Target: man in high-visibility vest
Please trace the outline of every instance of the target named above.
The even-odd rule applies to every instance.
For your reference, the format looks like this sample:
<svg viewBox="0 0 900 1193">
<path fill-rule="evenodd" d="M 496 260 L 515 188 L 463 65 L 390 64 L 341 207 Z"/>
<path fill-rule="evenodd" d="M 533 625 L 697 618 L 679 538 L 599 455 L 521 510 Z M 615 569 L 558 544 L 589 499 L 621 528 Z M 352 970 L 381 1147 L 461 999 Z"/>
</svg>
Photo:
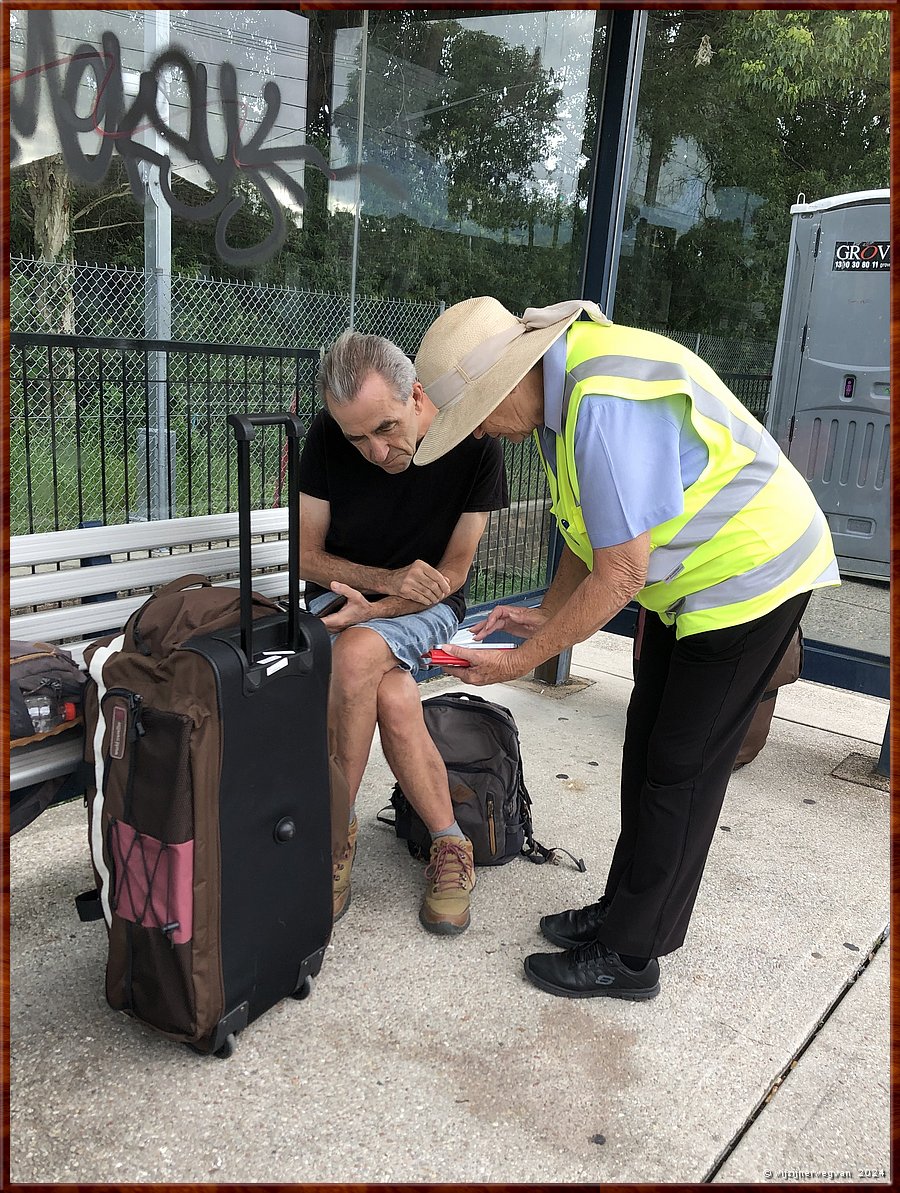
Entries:
<svg viewBox="0 0 900 1193">
<path fill-rule="evenodd" d="M 551 994 L 649 999 L 659 993 L 659 958 L 682 946 L 732 767 L 750 720 L 815 588 L 840 583 L 828 525 L 808 486 L 771 437 L 701 359 L 669 338 L 611 323 L 593 302 L 575 301 L 527 310 L 519 320 L 492 298 L 480 297 L 453 305 L 427 330 L 416 358 L 417 376 L 438 411 L 413 460 L 430 464 L 471 432 L 521 442 L 533 434 L 546 470 L 555 518 L 565 544 L 556 575 L 539 609 L 498 606 L 475 630 L 479 640 L 499 628 L 525 640 L 513 651 L 444 647 L 470 663 L 452 674 L 476 686 L 512 680 L 595 633 L 633 598 L 648 611 L 638 672 L 628 711 L 622 763 L 620 832 L 602 897 L 590 906 L 541 917 L 541 931 L 561 952 L 533 954 L 524 960 L 528 979 Z"/>
</svg>

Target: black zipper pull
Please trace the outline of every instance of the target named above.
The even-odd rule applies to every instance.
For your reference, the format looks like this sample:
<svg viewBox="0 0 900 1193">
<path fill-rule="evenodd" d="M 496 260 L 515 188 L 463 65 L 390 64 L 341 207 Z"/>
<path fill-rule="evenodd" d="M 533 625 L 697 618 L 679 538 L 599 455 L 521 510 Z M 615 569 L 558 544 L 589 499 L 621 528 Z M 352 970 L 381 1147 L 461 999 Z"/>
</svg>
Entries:
<svg viewBox="0 0 900 1193">
<path fill-rule="evenodd" d="M 111 687 L 105 691 L 100 702 L 102 707 L 107 700 L 113 698 L 123 699 L 127 703 L 130 726 L 127 741 L 133 741 L 145 735 L 146 729 L 142 721 L 142 711 L 143 697 L 138 693 L 122 687 Z"/>
<path fill-rule="evenodd" d="M 131 739 L 134 740 L 145 735 L 146 731 L 142 719 L 142 711 L 143 697 L 137 693 L 132 693 L 130 702 L 132 714 L 132 730 Z"/>
</svg>

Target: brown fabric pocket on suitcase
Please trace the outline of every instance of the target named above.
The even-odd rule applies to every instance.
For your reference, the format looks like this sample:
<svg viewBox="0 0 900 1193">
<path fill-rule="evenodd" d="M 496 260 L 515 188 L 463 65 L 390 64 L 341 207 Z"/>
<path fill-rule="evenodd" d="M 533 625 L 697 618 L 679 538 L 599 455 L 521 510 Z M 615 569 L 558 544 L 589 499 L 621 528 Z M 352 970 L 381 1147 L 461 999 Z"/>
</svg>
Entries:
<svg viewBox="0 0 900 1193">
<path fill-rule="evenodd" d="M 140 718 L 145 733 L 135 742 L 136 754 L 131 783 L 130 806 L 126 797 L 124 819 L 139 832 L 169 843 L 179 843 L 194 839 L 193 798 L 190 762 L 190 740 L 193 723 L 189 717 L 148 707 L 143 710 Z"/>
<path fill-rule="evenodd" d="M 197 1035 L 191 960 L 192 944 L 172 945 L 160 931 L 126 921 L 119 921 L 125 942 L 127 962 L 122 989 L 126 998 L 119 1009 L 130 1010 L 138 1017 L 161 1031 L 180 1037 L 192 1038 Z"/>
</svg>

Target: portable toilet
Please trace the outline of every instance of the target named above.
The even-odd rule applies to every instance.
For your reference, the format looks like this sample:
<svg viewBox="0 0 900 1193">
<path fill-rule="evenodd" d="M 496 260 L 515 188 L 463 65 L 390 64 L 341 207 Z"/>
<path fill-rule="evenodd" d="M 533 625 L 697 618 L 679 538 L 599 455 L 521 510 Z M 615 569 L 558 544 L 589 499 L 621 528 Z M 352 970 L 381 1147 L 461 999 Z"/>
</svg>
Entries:
<svg viewBox="0 0 900 1193">
<path fill-rule="evenodd" d="M 767 428 L 810 485 L 829 522 L 841 572 L 850 576 L 888 578 L 890 557 L 889 444 L 890 223 L 888 189 L 845 194 L 806 204 L 802 194 L 791 208 L 792 223 L 786 277 L 767 416 Z"/>
</svg>

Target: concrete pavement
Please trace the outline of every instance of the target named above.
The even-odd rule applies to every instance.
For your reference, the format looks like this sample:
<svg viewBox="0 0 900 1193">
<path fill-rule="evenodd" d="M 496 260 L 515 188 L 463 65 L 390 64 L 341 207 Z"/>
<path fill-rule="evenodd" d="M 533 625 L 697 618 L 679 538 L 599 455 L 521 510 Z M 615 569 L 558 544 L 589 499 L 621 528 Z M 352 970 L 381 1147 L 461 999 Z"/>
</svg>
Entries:
<svg viewBox="0 0 900 1193">
<path fill-rule="evenodd" d="M 813 592 L 803 619 L 803 631 L 808 638 L 887 656 L 890 652 L 890 587 L 885 581 L 852 579 L 844 577 L 840 586 L 820 589 Z"/>
<path fill-rule="evenodd" d="M 662 993 L 651 1003 L 558 999 L 534 989 L 522 978 L 522 957 L 542 947 L 538 916 L 599 896 L 616 833 L 619 754 L 630 683 L 629 641 L 602 633 L 575 650 L 573 686 L 559 693 L 526 680 L 482 692 L 512 709 L 519 723 L 537 838 L 584 856 L 589 873 L 521 861 L 479 873 L 471 929 L 460 938 L 431 938 L 416 920 L 423 868 L 374 816 L 387 799 L 392 779 L 376 748 L 360 797 L 361 834 L 352 902 L 309 1001 L 283 1003 L 244 1032 L 230 1061 L 199 1058 L 108 1008 L 103 997 L 104 931 L 77 921 L 71 899 L 91 882 L 81 802 L 52 810 L 11 841 L 11 1178 L 17 1182 L 632 1182 L 765 1181 L 767 1171 L 887 1171 L 889 1164 L 887 943 L 881 944 L 889 913 L 889 794 L 835 777 L 831 773 L 851 752 L 878 755 L 888 702 L 801 682 L 779 694 L 772 734 L 763 754 L 733 777 L 685 947 L 662 963 Z M 423 686 L 423 697 L 459 686 L 444 678 Z"/>
</svg>

